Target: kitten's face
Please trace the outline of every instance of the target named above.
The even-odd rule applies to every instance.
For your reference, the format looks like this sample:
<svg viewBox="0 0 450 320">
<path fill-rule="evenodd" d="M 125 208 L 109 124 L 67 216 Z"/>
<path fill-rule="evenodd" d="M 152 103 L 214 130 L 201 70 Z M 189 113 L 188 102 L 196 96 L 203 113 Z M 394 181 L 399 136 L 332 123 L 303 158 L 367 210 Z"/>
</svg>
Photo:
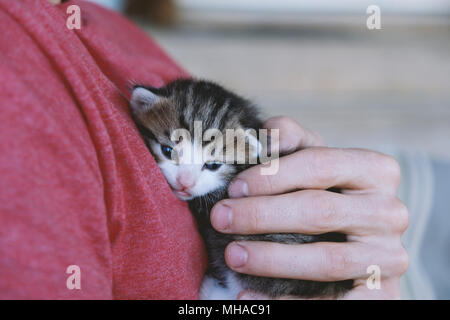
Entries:
<svg viewBox="0 0 450 320">
<path fill-rule="evenodd" d="M 209 151 L 214 144 L 213 142 L 203 147 L 195 148 L 192 143 L 182 141 L 176 144 L 165 142 L 161 142 L 151 139 L 148 144 L 158 164 L 175 195 L 182 200 L 190 200 L 226 186 L 229 180 L 233 177 L 236 170 L 234 165 L 225 163 L 220 159 L 212 154 L 208 155 Z M 193 162 L 193 157 L 197 157 L 201 159 L 200 163 Z"/>
<path fill-rule="evenodd" d="M 175 195 L 182 200 L 187 201 L 225 187 L 237 172 L 237 167 L 231 162 L 226 163 L 223 156 L 226 152 L 225 140 L 217 139 L 200 143 L 194 146 L 194 121 L 201 121 L 202 127 L 202 135 L 208 129 L 214 128 L 225 134 L 225 130 L 243 128 L 241 122 L 235 117 L 226 116 L 231 99 L 216 99 L 213 92 L 205 91 L 204 84 L 191 80 L 191 84 L 172 88 L 171 90 L 151 89 L 137 87 L 133 90 L 130 103 L 133 115 L 147 144 Z M 180 139 L 175 139 L 174 135 L 179 128 L 190 134 L 191 140 L 184 137 Z"/>
</svg>

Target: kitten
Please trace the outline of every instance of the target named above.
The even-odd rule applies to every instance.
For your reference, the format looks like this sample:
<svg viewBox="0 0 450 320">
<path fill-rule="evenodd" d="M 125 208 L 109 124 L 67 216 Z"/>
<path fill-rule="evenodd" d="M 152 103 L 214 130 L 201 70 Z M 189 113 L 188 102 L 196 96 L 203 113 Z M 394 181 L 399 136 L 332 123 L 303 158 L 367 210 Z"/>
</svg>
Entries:
<svg viewBox="0 0 450 320">
<path fill-rule="evenodd" d="M 330 282 L 269 278 L 237 273 L 227 267 L 224 257 L 225 248 L 233 240 L 255 240 L 294 244 L 327 241 L 341 242 L 346 240 L 345 235 L 337 233 L 318 235 L 288 234 L 234 235 L 219 233 L 212 228 L 209 215 L 212 207 L 220 200 L 228 197 L 227 187 L 232 178 L 250 165 L 251 156 L 258 158 L 259 142 L 250 135 L 244 139 L 247 152 L 245 164 L 226 161 L 220 151 L 227 152 L 226 148 L 233 148 L 237 151 L 236 146 L 228 143 L 224 146 L 219 143 L 219 139 L 203 142 L 196 150 L 191 141 L 184 136 L 175 142 L 171 140 L 176 129 L 183 128 L 194 138 L 197 120 L 202 126 L 201 136 L 210 128 L 218 129 L 225 135 L 225 129 L 249 129 L 258 130 L 263 126 L 257 108 L 248 101 L 212 82 L 189 79 L 178 79 L 160 88 L 155 88 L 138 85 L 133 88 L 130 104 L 134 119 L 147 145 L 157 162 L 175 195 L 182 200 L 188 201 L 189 207 L 197 220 L 200 233 L 203 237 L 207 248 L 209 266 L 200 293 L 200 299 L 236 299 L 239 292 L 243 289 L 249 289 L 273 297 L 290 295 L 307 298 L 323 296 L 336 297 L 353 287 L 353 280 Z M 200 156 L 201 162 L 192 163 L 192 149 Z"/>
</svg>

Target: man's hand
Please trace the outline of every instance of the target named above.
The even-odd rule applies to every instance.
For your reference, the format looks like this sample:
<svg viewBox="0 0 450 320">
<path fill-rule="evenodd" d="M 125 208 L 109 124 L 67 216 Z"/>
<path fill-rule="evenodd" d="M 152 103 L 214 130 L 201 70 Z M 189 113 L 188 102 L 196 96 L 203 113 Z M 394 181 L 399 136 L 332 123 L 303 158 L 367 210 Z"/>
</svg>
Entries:
<svg viewBox="0 0 450 320">
<path fill-rule="evenodd" d="M 407 208 L 396 196 L 400 181 L 400 167 L 392 157 L 368 150 L 327 148 L 319 136 L 303 128 L 290 118 L 278 117 L 267 121 L 264 127 L 280 129 L 280 151 L 301 150 L 280 158 L 279 171 L 274 175 L 260 175 L 260 166 L 254 166 L 238 175 L 228 189 L 231 199 L 223 200 L 216 204 L 211 213 L 211 223 L 219 232 L 236 234 L 289 233 L 319 234 L 334 231 L 347 234 L 348 242 L 342 243 L 327 242 L 293 245 L 254 241 L 235 242 L 228 245 L 225 256 L 228 267 L 238 272 L 261 276 L 323 281 L 354 279 L 354 288 L 343 297 L 349 299 L 388 299 L 399 298 L 399 278 L 407 270 L 408 256 L 400 239 L 408 224 L 409 216 Z M 368 290 L 367 285 L 367 268 L 372 265 L 380 266 L 381 273 L 381 289 Z M 266 298 L 251 292 L 241 292 L 240 299 L 250 299 Z M 332 187 L 340 188 L 341 193 L 326 191 Z"/>
</svg>

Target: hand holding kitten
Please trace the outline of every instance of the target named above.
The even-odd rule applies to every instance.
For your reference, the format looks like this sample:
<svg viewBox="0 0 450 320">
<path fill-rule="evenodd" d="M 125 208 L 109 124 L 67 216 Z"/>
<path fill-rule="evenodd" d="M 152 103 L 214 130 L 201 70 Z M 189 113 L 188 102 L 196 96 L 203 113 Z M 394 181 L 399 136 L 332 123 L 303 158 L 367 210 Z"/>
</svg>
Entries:
<svg viewBox="0 0 450 320">
<path fill-rule="evenodd" d="M 334 231 L 346 233 L 348 241 L 342 243 L 324 242 L 292 245 L 272 242 L 244 241 L 229 243 L 225 253 L 227 265 L 235 271 L 260 276 L 321 281 L 335 281 L 355 278 L 354 288 L 344 295 L 342 299 L 386 299 L 399 298 L 399 278 L 407 270 L 408 256 L 400 239 L 408 224 L 408 210 L 397 197 L 397 191 L 400 181 L 400 170 L 396 161 L 388 156 L 368 150 L 327 148 L 319 136 L 303 128 L 290 118 L 278 117 L 266 121 L 265 128 L 280 128 L 280 152 L 301 149 L 280 159 L 279 172 L 272 176 L 259 175 L 259 166 L 251 167 L 238 175 L 228 189 L 231 199 L 223 200 L 216 204 L 211 213 L 211 224 L 220 232 L 238 234 L 253 234 L 291 232 L 309 234 L 318 234 Z M 366 285 L 369 265 L 378 265 L 381 271 L 381 289 L 369 290 Z M 267 297 L 244 290 L 238 297 L 242 299 L 263 299 Z M 341 193 L 326 191 L 332 187 L 339 188 Z"/>
</svg>

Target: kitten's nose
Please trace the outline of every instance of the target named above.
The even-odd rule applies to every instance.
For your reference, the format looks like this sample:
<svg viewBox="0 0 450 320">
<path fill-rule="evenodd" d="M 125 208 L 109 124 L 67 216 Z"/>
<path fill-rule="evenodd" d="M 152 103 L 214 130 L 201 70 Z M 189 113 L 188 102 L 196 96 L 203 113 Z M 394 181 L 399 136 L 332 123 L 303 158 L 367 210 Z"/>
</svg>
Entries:
<svg viewBox="0 0 450 320">
<path fill-rule="evenodd" d="M 191 175 L 187 173 L 182 173 L 177 176 L 177 181 L 183 189 L 187 189 L 193 187 L 195 183 L 194 177 Z"/>
</svg>

